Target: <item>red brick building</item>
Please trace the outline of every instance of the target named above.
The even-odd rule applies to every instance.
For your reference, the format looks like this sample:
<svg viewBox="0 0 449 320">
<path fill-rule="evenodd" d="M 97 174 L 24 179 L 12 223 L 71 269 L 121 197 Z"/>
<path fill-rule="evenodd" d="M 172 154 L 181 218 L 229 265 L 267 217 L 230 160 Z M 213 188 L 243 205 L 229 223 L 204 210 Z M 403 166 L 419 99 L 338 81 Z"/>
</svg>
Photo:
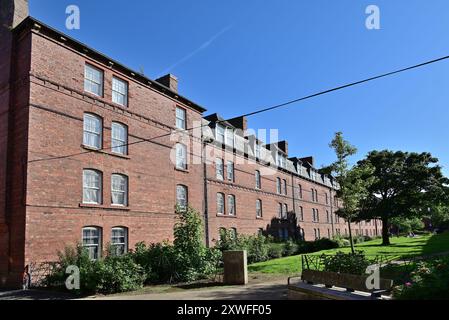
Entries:
<svg viewBox="0 0 449 320">
<path fill-rule="evenodd" d="M 170 74 L 157 80 L 151 80 L 96 51 L 28 16 L 27 0 L 0 0 L 1 7 L 0 76 L 0 285 L 19 284 L 24 267 L 32 262 L 55 261 L 58 250 L 82 242 L 95 258 L 109 242 L 119 251 L 126 251 L 140 241 L 157 242 L 173 238 L 174 204 L 188 204 L 204 215 L 206 244 L 212 245 L 222 227 L 244 234 L 264 233 L 283 238 L 300 237 L 309 240 L 347 233 L 347 224 L 336 216 L 335 185 L 331 178 L 317 174 L 312 158 L 289 158 L 287 142 L 264 145 L 253 136 L 246 136 L 247 123 L 245 117 L 225 121 L 215 114 L 203 118 L 204 108 L 177 93 L 177 78 Z M 380 222 L 372 221 L 354 225 L 356 233 L 373 236 L 381 232 Z"/>
</svg>

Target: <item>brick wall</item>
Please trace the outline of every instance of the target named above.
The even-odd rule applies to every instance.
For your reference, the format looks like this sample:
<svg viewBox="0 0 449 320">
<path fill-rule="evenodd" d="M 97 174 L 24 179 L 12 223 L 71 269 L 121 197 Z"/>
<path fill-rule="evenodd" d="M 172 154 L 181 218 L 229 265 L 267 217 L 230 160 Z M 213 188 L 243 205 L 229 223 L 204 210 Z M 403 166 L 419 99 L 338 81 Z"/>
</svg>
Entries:
<svg viewBox="0 0 449 320">
<path fill-rule="evenodd" d="M 331 236 L 339 230 L 343 235 L 346 228 L 343 219 L 337 224 L 333 213 L 336 207 L 329 187 L 295 176 L 284 170 L 276 170 L 209 143 L 204 151 L 197 132 L 181 133 L 183 141 L 188 147 L 189 161 L 188 170 L 175 170 L 173 146 L 179 139 L 168 135 L 175 127 L 175 107 L 183 107 L 187 113 L 187 128 L 196 127 L 203 117 L 201 111 L 176 95 L 156 88 L 149 81 L 145 82 L 104 59 L 94 59 L 90 53 L 64 38 L 54 36 L 45 28 L 29 27 L 16 31 L 13 69 L 14 73 L 14 87 L 9 104 L 14 107 L 3 124 L 10 123 L 6 130 L 1 127 L 9 138 L 0 145 L 2 151 L 7 149 L 8 158 L 0 161 L 0 177 L 5 181 L 0 192 L 8 189 L 6 210 L 0 211 L 0 231 L 7 235 L 7 222 L 10 230 L 9 235 L 0 239 L 0 254 L 7 263 L 0 264 L 0 278 L 10 272 L 10 278 L 18 280 L 23 267 L 32 262 L 54 261 L 57 257 L 57 252 L 82 241 L 82 227 L 93 226 L 102 228 L 103 248 L 110 242 L 112 227 L 128 227 L 128 246 L 132 249 L 140 241 L 150 243 L 173 239 L 174 211 L 177 184 L 187 186 L 189 205 L 207 215 L 209 245 L 219 238 L 219 228 L 236 228 L 240 234 L 256 234 L 261 229 L 276 236 L 281 228 L 288 228 L 290 236 L 301 227 L 304 231 L 306 240 L 315 240 L 315 230 L 319 229 L 321 237 Z M 102 173 L 102 191 L 103 201 L 101 205 L 86 205 L 82 203 L 82 169 L 94 169 Z M 95 114 L 102 119 L 103 151 L 93 150 L 83 147 L 83 117 L 85 113 Z M 129 199 L 127 207 L 114 207 L 111 203 L 111 175 L 116 173 L 127 175 L 129 183 Z M 84 92 L 84 69 L 87 62 L 104 72 L 104 95 L 100 97 Z M 129 146 L 128 155 L 122 156 L 111 153 L 111 122 L 120 122 L 128 127 Z M 127 107 L 112 103 L 112 79 L 114 75 L 129 83 L 129 102 Z M 217 214 L 217 193 L 236 196 L 236 213 L 234 217 Z M 303 207 L 304 219 L 292 222 L 279 221 L 278 204 L 287 204 L 289 213 L 298 213 Z M 222 158 L 225 164 L 224 181 L 216 180 L 215 158 Z M 231 161 L 235 164 L 234 181 L 226 181 L 226 161 Z M 287 182 L 287 194 L 277 194 L 276 177 Z M 365 225 L 354 225 L 354 229 L 372 232 L 375 224 Z M 255 170 L 261 171 L 261 189 L 255 189 Z M 263 217 L 256 218 L 256 202 L 262 200 Z M 319 209 L 320 223 L 312 221 L 312 208 Z M 312 187 L 318 194 L 317 202 L 311 199 Z M 203 150 L 208 157 L 205 165 L 201 162 Z M 326 210 L 333 220 L 327 221 Z M 302 198 L 298 192 L 299 184 L 302 189 Z M 246 126 L 246 120 L 241 118 L 242 126 Z M 205 200 L 205 181 L 208 196 Z"/>
<path fill-rule="evenodd" d="M 11 29 L 18 25 L 28 14 L 28 0 L 0 0 L 0 119 L 0 285 L 6 285 L 7 278 L 1 275 L 9 273 L 10 265 L 15 263 L 17 257 L 10 256 L 10 236 L 15 232 L 15 226 L 10 225 L 15 217 L 10 216 L 8 207 L 14 207 L 16 203 L 7 201 L 8 196 L 14 199 L 15 186 L 8 185 L 12 174 L 16 173 L 20 175 L 22 173 L 16 171 L 17 165 L 11 161 L 17 154 L 13 146 L 22 147 L 25 139 L 22 131 L 10 123 L 23 116 L 27 117 L 21 108 L 28 98 L 27 82 L 23 82 L 23 75 L 29 60 L 30 49 L 25 39 L 13 41 Z M 14 240 L 11 245 L 16 247 L 17 243 Z M 17 91 L 24 94 L 17 96 Z M 14 136 L 15 132 L 19 136 Z"/>
</svg>

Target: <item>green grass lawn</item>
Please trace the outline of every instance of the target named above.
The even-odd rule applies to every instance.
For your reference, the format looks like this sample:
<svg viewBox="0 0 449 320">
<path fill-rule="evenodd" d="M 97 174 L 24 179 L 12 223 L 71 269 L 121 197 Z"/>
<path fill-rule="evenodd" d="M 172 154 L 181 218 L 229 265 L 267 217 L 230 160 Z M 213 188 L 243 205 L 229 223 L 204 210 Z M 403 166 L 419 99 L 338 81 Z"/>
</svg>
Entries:
<svg viewBox="0 0 449 320">
<path fill-rule="evenodd" d="M 416 238 L 399 237 L 399 238 L 394 237 L 390 239 L 391 246 L 381 246 L 382 239 L 377 239 L 356 245 L 356 250 L 364 251 L 366 255 L 390 255 L 395 258 L 403 256 L 415 256 L 428 255 L 443 252 L 449 252 L 449 233 L 437 235 L 422 235 Z M 301 256 L 292 256 L 253 264 L 248 267 L 249 272 L 292 275 L 301 272 Z M 337 248 L 339 249 L 326 250 L 314 253 L 314 255 L 329 254 L 334 254 L 338 251 L 346 252 L 350 252 L 350 248 Z"/>
</svg>

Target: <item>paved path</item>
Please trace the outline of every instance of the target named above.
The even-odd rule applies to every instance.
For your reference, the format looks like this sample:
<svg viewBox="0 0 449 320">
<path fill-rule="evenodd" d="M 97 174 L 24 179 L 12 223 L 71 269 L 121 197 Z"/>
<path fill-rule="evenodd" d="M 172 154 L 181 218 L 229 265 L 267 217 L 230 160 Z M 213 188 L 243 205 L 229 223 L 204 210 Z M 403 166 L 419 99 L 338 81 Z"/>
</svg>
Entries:
<svg viewBox="0 0 449 320">
<path fill-rule="evenodd" d="M 260 284 L 255 284 L 244 286 L 236 286 L 220 288 L 200 289 L 173 292 L 169 293 L 153 293 L 134 295 L 129 295 L 123 294 L 117 295 L 90 297 L 85 299 L 90 300 L 171 300 L 286 300 L 287 296 L 287 282 L 285 278 L 284 280 L 278 280 Z"/>
</svg>

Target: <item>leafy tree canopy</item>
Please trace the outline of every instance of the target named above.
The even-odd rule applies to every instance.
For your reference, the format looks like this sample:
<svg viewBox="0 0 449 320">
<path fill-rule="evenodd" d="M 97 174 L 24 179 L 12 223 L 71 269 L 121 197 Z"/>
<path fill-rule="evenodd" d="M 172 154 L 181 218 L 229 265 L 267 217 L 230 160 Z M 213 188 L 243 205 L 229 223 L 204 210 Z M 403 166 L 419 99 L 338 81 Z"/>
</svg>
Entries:
<svg viewBox="0 0 449 320">
<path fill-rule="evenodd" d="M 383 151 L 373 151 L 369 153 L 366 159 L 359 161 L 357 165 L 371 165 L 374 169 L 373 174 L 375 178 L 374 182 L 368 187 L 368 196 L 364 204 L 360 213 L 360 217 L 367 219 L 380 218 L 383 222 L 383 244 L 389 244 L 388 231 L 390 224 L 390 220 L 395 217 L 420 217 L 427 213 L 427 209 L 436 203 L 443 201 L 447 201 L 448 192 L 447 187 L 449 180 L 442 175 L 441 167 L 437 165 L 438 159 L 434 157 L 429 153 L 422 153 L 396 152 L 385 150 Z M 366 178 L 371 177 L 368 174 Z"/>
</svg>

